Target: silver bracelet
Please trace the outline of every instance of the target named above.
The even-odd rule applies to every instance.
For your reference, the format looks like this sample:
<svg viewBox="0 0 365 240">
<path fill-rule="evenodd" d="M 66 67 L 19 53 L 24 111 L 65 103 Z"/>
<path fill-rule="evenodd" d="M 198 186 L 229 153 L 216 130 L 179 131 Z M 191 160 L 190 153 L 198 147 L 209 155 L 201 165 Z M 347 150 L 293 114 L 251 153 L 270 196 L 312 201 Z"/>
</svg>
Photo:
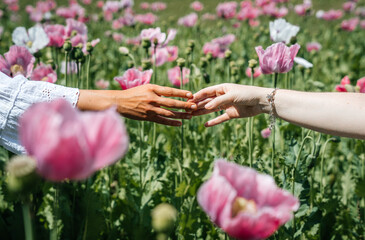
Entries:
<svg viewBox="0 0 365 240">
<path fill-rule="evenodd" d="M 269 121 L 270 121 L 269 125 L 269 129 L 272 130 L 275 126 L 275 124 L 276 118 L 274 114 L 275 108 L 275 95 L 278 89 L 279 88 L 275 88 L 271 93 L 266 96 L 267 99 L 270 106 L 269 117 Z"/>
</svg>

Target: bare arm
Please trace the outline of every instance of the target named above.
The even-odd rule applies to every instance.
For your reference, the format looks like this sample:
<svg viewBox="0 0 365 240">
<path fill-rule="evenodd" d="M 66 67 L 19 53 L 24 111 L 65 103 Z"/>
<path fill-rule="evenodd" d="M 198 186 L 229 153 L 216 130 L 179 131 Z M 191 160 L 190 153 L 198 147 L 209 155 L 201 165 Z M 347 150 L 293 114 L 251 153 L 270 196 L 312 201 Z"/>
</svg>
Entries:
<svg viewBox="0 0 365 240">
<path fill-rule="evenodd" d="M 303 92 L 279 89 L 276 93 L 275 98 L 275 115 L 280 118 L 297 125 L 325 133 L 341 136 L 354 138 L 365 139 L 365 94 L 357 93 L 325 93 Z M 213 126 L 228 120 L 235 118 L 248 117 L 257 115 L 263 113 L 269 113 L 270 109 L 266 96 L 271 93 L 274 89 L 231 84 L 222 84 L 204 89 L 195 94 L 193 101 L 198 104 L 198 109 L 193 115 L 200 115 L 224 109 L 226 110 L 224 114 L 207 122 L 206 127 Z"/>
<path fill-rule="evenodd" d="M 80 90 L 80 95 L 77 107 L 81 110 L 88 110 L 95 111 L 107 109 L 112 106 L 116 107 L 118 112 L 124 116 L 133 119 L 150 121 L 166 125 L 175 126 L 180 126 L 182 122 L 172 119 L 187 119 L 191 118 L 191 113 L 175 111 L 167 108 L 191 110 L 196 108 L 196 104 L 192 102 L 186 102 L 164 97 L 178 97 L 187 99 L 192 97 L 192 95 L 189 91 L 155 85 L 148 84 L 126 90 Z"/>
</svg>

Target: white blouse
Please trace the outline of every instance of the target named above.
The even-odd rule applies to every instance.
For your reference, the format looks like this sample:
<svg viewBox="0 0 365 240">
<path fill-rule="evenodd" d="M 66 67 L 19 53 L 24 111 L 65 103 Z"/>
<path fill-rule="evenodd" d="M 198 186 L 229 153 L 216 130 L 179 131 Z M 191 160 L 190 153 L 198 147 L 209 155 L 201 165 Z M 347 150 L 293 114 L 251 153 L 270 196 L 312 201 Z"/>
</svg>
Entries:
<svg viewBox="0 0 365 240">
<path fill-rule="evenodd" d="M 46 82 L 36 81 L 31 81 L 21 75 L 12 78 L 0 72 L 0 145 L 12 152 L 18 154 L 24 154 L 25 150 L 21 145 L 18 139 L 18 119 L 25 111 L 29 107 L 33 104 L 39 102 L 51 101 L 58 98 L 63 98 L 70 102 L 75 108 L 77 103 L 79 95 L 79 89 L 65 87 Z"/>
</svg>

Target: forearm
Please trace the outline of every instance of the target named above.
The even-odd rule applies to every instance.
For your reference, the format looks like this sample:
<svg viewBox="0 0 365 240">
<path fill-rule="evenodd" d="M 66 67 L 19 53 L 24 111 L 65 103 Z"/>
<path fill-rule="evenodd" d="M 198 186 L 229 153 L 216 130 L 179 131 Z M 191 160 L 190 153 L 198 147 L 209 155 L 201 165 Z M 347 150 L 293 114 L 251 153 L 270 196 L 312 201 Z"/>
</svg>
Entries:
<svg viewBox="0 0 365 240">
<path fill-rule="evenodd" d="M 79 100 L 78 101 L 77 106 L 80 110 L 97 111 L 104 110 L 109 108 L 114 105 L 114 95 L 111 93 L 114 91 L 102 90 L 80 90 Z"/>
<path fill-rule="evenodd" d="M 276 92 L 275 99 L 275 113 L 278 117 L 294 124 L 325 133 L 340 136 L 365 139 L 365 94 L 355 93 L 324 93 L 300 92 L 280 89 Z"/>
</svg>

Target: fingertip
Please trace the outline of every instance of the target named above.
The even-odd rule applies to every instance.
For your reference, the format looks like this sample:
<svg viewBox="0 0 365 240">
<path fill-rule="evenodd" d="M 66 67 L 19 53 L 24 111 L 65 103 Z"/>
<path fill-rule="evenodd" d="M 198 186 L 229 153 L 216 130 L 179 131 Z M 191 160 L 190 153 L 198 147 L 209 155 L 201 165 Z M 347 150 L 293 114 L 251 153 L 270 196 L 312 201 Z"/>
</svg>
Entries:
<svg viewBox="0 0 365 240">
<path fill-rule="evenodd" d="M 197 105 L 195 104 L 194 103 L 191 107 L 191 109 L 196 110 L 197 109 Z"/>
<path fill-rule="evenodd" d="M 193 96 L 194 95 L 190 92 L 186 93 L 186 95 L 187 98 L 192 98 Z"/>
</svg>

